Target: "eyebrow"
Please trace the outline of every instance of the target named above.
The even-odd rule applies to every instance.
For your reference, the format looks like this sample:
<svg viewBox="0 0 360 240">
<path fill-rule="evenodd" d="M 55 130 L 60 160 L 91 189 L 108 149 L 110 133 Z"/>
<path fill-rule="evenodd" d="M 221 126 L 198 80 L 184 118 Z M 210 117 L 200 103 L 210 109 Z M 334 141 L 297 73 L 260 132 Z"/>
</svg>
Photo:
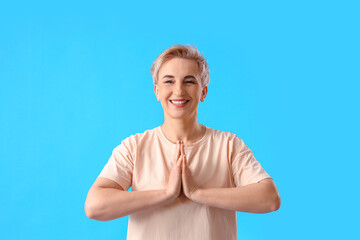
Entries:
<svg viewBox="0 0 360 240">
<path fill-rule="evenodd" d="M 164 79 L 165 78 L 174 78 L 174 76 L 170 75 L 166 75 L 162 78 Z"/>
<path fill-rule="evenodd" d="M 185 79 L 194 78 L 196 80 L 195 76 L 191 75 L 188 75 L 183 78 Z"/>
<path fill-rule="evenodd" d="M 196 77 L 192 75 L 188 75 L 183 78 L 186 79 L 192 78 L 196 80 Z M 166 75 L 162 78 L 164 79 L 165 78 L 174 78 L 174 76 L 170 75 Z"/>
</svg>

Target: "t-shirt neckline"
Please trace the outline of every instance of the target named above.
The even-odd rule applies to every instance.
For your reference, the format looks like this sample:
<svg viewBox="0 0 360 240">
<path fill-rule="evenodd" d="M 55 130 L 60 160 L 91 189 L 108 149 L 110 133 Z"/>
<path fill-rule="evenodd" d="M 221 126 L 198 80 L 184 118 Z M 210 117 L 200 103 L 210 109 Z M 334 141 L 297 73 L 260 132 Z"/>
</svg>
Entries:
<svg viewBox="0 0 360 240">
<path fill-rule="evenodd" d="M 207 138 L 210 131 L 209 131 L 210 129 L 206 126 L 204 125 L 202 126 L 205 126 L 205 133 L 202 137 L 202 138 L 197 141 L 193 143 L 184 145 L 184 147 L 193 147 L 199 144 L 205 140 Z M 161 126 L 159 126 L 156 128 L 159 134 L 164 140 L 165 141 L 170 144 L 174 146 L 176 146 L 176 144 L 172 142 L 167 138 L 166 138 L 161 129 Z"/>
</svg>

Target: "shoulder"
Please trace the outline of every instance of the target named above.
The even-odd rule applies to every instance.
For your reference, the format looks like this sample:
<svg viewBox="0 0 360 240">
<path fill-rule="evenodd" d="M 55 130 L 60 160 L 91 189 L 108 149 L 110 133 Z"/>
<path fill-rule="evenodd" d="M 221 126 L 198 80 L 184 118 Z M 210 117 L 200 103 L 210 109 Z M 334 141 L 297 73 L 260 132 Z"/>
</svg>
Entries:
<svg viewBox="0 0 360 240">
<path fill-rule="evenodd" d="M 224 140 L 233 141 L 237 139 L 241 140 L 236 134 L 231 132 L 227 131 L 220 130 L 207 127 L 208 131 L 209 130 L 211 138 L 213 138 L 215 140 Z"/>
<path fill-rule="evenodd" d="M 156 137 L 157 127 L 152 129 L 146 130 L 142 132 L 132 134 L 121 141 L 121 142 L 122 143 L 115 148 L 120 148 L 123 146 L 130 148 L 134 148 L 142 143 L 142 142 L 152 140 Z"/>
<path fill-rule="evenodd" d="M 132 141 L 140 141 L 144 139 L 147 139 L 152 138 L 156 135 L 157 127 L 155 128 L 146 130 L 142 132 L 133 134 L 128 137 L 127 139 L 131 140 Z"/>
<path fill-rule="evenodd" d="M 237 134 L 233 133 L 234 132 L 220 130 L 207 127 L 210 133 L 210 138 L 214 144 L 225 145 L 230 149 L 235 149 L 239 150 L 243 149 L 246 144 L 244 142 Z"/>
</svg>

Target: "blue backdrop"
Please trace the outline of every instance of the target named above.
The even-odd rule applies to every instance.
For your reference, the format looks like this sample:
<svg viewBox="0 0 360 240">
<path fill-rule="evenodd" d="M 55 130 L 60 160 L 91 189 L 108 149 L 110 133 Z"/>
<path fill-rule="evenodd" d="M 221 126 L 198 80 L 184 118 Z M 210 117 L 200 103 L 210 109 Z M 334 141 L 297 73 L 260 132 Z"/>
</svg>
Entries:
<svg viewBox="0 0 360 240">
<path fill-rule="evenodd" d="M 264 168 L 273 178 L 280 192 L 282 204 L 278 211 L 266 214 L 238 213 L 238 239 L 359 239 L 358 225 L 359 207 L 359 179 L 357 175 L 359 164 L 359 84 L 360 76 L 359 25 L 360 21 L 358 1 L 195 1 L 147 1 L 130 3 L 123 1 L 15 1 L 0 2 L 0 214 L 0 239 L 126 239 L 128 217 L 102 223 L 88 219 L 83 210 L 87 192 L 117 145 L 128 136 L 163 124 L 163 111 L 153 92 L 153 84 L 149 69 L 153 61 L 163 50 L 174 44 L 195 44 L 207 59 L 211 70 L 208 96 L 204 103 L 200 103 L 198 121 L 209 127 L 235 133 L 245 141 Z"/>
</svg>

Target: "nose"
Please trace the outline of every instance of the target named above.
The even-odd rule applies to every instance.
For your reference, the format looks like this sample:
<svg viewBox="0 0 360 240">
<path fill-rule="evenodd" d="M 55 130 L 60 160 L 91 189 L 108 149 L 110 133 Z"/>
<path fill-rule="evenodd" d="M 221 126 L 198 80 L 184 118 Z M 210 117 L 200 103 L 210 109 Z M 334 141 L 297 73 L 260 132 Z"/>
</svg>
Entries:
<svg viewBox="0 0 360 240">
<path fill-rule="evenodd" d="M 181 83 L 179 83 L 175 85 L 174 90 L 174 94 L 177 95 L 183 95 L 185 91 L 184 90 L 183 84 Z"/>
</svg>

